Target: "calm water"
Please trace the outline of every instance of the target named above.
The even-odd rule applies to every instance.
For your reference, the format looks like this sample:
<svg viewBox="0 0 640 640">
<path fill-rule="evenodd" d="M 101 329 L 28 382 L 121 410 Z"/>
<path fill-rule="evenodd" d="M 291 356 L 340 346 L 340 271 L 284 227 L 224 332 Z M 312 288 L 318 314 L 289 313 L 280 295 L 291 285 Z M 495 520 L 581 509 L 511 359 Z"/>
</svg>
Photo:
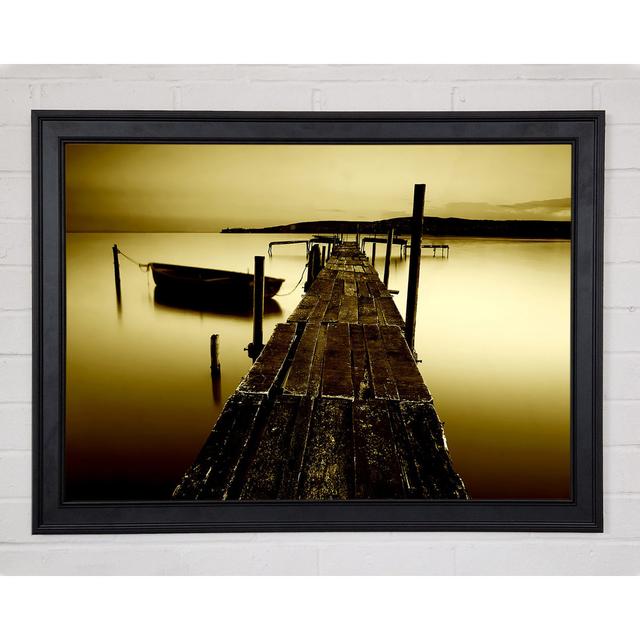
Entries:
<svg viewBox="0 0 640 640">
<path fill-rule="evenodd" d="M 252 363 L 244 350 L 251 339 L 251 318 L 179 309 L 155 303 L 151 276 L 121 257 L 122 303 L 118 308 L 114 291 L 111 245 L 116 242 L 122 251 L 141 262 L 156 261 L 252 272 L 254 255 L 266 255 L 268 242 L 280 238 L 274 235 L 190 234 L 108 234 L 67 234 L 67 360 L 66 499 L 166 499 L 199 450 L 225 402 Z M 570 243 L 563 241 L 439 238 L 434 242 L 451 244 L 449 259 L 435 258 L 426 249 L 422 259 L 416 344 L 420 368 L 443 421 L 453 461 L 473 498 L 568 498 L 569 490 Z M 304 264 L 304 245 L 276 247 L 272 258 L 266 258 L 266 275 L 287 278 L 281 290 L 287 294 L 299 280 Z M 276 298 L 278 303 L 265 318 L 265 337 L 292 312 L 302 293 L 301 285 L 293 294 Z M 399 258 L 394 248 L 389 288 L 401 290 L 395 301 L 404 316 L 408 261 Z M 209 337 L 220 333 L 221 382 L 214 388 L 210 375 Z M 384 249 L 379 244 L 376 266 L 382 272 Z M 297 238 L 289 233 L 280 239 Z"/>
</svg>

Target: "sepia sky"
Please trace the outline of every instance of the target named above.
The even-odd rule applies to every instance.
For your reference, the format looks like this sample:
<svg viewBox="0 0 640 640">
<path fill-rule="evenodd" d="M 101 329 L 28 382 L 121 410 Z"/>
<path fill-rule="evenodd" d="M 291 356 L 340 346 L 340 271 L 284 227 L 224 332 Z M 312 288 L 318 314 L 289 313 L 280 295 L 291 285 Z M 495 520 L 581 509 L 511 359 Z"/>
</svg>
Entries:
<svg viewBox="0 0 640 640">
<path fill-rule="evenodd" d="M 68 231 L 195 232 L 216 232 L 225 227 L 259 227 L 303 221 L 340 219 L 373 220 L 410 215 L 414 182 L 427 184 L 426 216 L 484 219 L 570 220 L 571 149 L 569 145 L 262 145 L 76 144 L 66 145 L 66 210 Z"/>
</svg>

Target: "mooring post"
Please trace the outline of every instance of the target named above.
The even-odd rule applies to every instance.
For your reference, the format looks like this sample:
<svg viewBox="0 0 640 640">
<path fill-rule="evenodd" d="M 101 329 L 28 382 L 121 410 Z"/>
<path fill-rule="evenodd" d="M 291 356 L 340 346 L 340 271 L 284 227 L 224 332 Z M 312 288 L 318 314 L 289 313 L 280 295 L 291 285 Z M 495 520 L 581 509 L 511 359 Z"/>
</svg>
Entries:
<svg viewBox="0 0 640 640">
<path fill-rule="evenodd" d="M 371 262 L 373 266 L 375 264 L 376 254 L 376 247 L 377 243 L 375 241 L 372 243 L 371 256 Z"/>
<path fill-rule="evenodd" d="M 321 264 L 322 268 L 324 268 L 326 260 L 326 247 L 327 246 L 323 245 L 322 250 Z"/>
<path fill-rule="evenodd" d="M 315 253 L 313 249 L 314 245 L 312 245 L 308 254 L 307 261 L 307 276 L 304 288 L 305 293 L 310 287 L 313 282 L 314 274 L 314 265 Z"/>
<path fill-rule="evenodd" d="M 412 222 L 411 245 L 407 292 L 407 303 L 405 319 L 405 336 L 410 349 L 414 350 L 416 320 L 420 267 L 421 249 L 425 195 L 426 185 L 417 183 L 414 187 Z"/>
<path fill-rule="evenodd" d="M 394 228 L 392 227 L 388 229 L 385 258 L 384 269 L 383 282 L 386 288 L 387 286 L 388 288 L 391 253 L 392 249 L 394 233 Z"/>
<path fill-rule="evenodd" d="M 249 350 L 249 355 L 255 360 L 263 349 L 263 326 L 264 304 L 264 256 L 254 256 L 254 289 L 253 312 L 253 340 Z"/>
<path fill-rule="evenodd" d="M 313 269 L 312 268 L 313 273 L 312 274 L 313 280 L 315 280 L 319 273 L 321 269 L 321 261 L 320 246 L 316 243 L 312 248 L 313 259 L 312 263 Z"/>
<path fill-rule="evenodd" d="M 211 369 L 211 374 L 213 378 L 220 378 L 219 346 L 219 334 L 212 334 L 210 338 L 210 347 Z"/>
<path fill-rule="evenodd" d="M 116 293 L 117 299 L 120 300 L 121 296 L 120 268 L 119 267 L 119 251 L 116 243 L 112 246 L 113 255 L 114 269 L 114 273 Z"/>
</svg>

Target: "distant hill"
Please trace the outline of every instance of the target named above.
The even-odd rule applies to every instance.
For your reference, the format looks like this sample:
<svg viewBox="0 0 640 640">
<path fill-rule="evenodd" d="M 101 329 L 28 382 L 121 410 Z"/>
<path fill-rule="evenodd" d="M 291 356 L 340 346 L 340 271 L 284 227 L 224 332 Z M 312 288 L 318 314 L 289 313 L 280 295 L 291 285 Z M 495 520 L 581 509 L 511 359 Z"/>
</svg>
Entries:
<svg viewBox="0 0 640 640">
<path fill-rule="evenodd" d="M 496 220 L 476 220 L 460 218 L 448 218 L 426 217 L 423 224 L 423 234 L 435 236 L 462 236 L 557 239 L 571 239 L 571 223 L 567 221 Z M 411 217 L 401 217 L 375 222 L 359 222 L 342 220 L 303 222 L 260 228 L 224 228 L 221 233 L 291 233 L 314 234 L 355 233 L 357 228 L 361 234 L 385 233 L 393 226 L 397 235 L 409 235 L 411 231 Z"/>
</svg>

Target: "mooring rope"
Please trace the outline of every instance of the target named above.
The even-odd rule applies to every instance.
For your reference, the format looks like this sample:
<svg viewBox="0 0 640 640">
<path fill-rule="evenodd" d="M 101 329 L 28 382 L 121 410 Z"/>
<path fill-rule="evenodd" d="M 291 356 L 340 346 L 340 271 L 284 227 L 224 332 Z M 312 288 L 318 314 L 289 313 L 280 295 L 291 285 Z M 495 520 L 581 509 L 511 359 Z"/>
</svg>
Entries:
<svg viewBox="0 0 640 640">
<path fill-rule="evenodd" d="M 292 290 L 286 293 L 282 294 L 275 294 L 274 298 L 275 297 L 284 297 L 290 295 L 294 292 L 295 292 L 301 283 L 304 277 L 304 275 L 308 265 L 308 262 L 303 268 L 300 278 Z"/>
<path fill-rule="evenodd" d="M 137 266 L 142 270 L 145 271 L 149 271 L 151 263 L 142 263 L 135 260 L 127 255 L 119 249 L 118 248 L 118 253 L 131 262 Z"/>
</svg>

